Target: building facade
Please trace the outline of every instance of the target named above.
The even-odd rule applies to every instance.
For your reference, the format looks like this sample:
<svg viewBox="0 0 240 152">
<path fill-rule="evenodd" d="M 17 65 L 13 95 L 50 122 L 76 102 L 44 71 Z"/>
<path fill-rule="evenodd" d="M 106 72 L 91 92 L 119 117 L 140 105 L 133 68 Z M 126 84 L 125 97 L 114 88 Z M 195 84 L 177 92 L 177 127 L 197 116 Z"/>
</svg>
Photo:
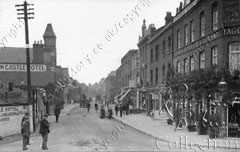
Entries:
<svg viewBox="0 0 240 152">
<path fill-rule="evenodd" d="M 141 95 L 140 93 L 140 99 L 147 100 L 147 109 L 150 110 L 158 109 L 156 100 L 165 102 L 172 101 L 171 106 L 173 109 L 173 116 L 178 108 L 180 110 L 183 118 L 189 119 L 189 111 L 193 115 L 192 119 L 197 122 L 202 121 L 204 117 L 210 121 L 213 116 L 219 116 L 221 123 L 220 136 L 240 137 L 237 131 L 240 127 L 238 121 L 240 116 L 237 112 L 240 108 L 239 103 L 240 95 L 239 78 L 240 58 L 239 56 L 240 44 L 239 40 L 240 36 L 240 21 L 239 17 L 240 9 L 240 2 L 237 0 L 185 0 L 183 4 L 182 1 L 176 11 L 176 15 L 172 16 L 168 11 L 165 20 L 165 25 L 159 28 L 149 35 L 143 35 L 146 31 L 145 20 L 142 27 L 142 36 L 139 40 L 138 45 L 140 52 L 140 76 L 141 88 L 144 88 Z M 159 94 L 159 99 L 155 96 L 155 94 Z M 159 106 L 163 106 L 161 102 L 159 102 Z M 148 59 L 145 61 L 146 55 Z M 143 94 L 146 91 L 147 95 Z M 147 71 L 145 75 L 145 68 Z"/>
</svg>

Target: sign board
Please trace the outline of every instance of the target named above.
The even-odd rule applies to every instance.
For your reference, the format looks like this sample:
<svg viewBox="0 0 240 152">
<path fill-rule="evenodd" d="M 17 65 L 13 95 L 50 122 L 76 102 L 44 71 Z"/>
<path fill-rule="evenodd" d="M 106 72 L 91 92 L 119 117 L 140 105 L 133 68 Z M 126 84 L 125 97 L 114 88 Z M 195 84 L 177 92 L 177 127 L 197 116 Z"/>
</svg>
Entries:
<svg viewBox="0 0 240 152">
<path fill-rule="evenodd" d="M 27 111 L 27 109 L 30 109 L 29 113 L 31 114 L 32 113 L 32 109 L 31 106 L 27 105 L 26 106 L 22 105 L 18 106 L 8 106 L 0 107 L 0 136 L 4 137 L 7 136 L 16 134 L 20 134 L 20 131 L 22 118 Z M 32 119 L 30 119 L 30 127 L 32 131 Z M 30 114 L 30 118 L 32 118 L 31 116 Z"/>
<path fill-rule="evenodd" d="M 0 64 L 0 71 L 7 72 L 26 72 L 27 70 L 27 65 L 25 64 Z M 46 72 L 47 70 L 47 66 L 43 64 L 31 64 L 30 66 L 31 72 Z"/>
</svg>

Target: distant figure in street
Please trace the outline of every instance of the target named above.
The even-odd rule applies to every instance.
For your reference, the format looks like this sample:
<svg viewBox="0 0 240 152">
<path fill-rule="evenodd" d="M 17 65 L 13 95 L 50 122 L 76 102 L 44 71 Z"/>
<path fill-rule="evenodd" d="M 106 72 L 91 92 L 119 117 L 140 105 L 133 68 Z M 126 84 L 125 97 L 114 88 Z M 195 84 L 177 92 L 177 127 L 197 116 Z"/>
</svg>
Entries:
<svg viewBox="0 0 240 152">
<path fill-rule="evenodd" d="M 21 125 L 21 132 L 23 139 L 23 150 L 28 150 L 27 145 L 29 141 L 30 132 L 30 128 L 29 117 L 23 117 L 23 119 Z"/>
<path fill-rule="evenodd" d="M 30 130 L 30 125 L 29 118 L 30 120 L 29 115 L 29 114 L 30 113 L 26 112 L 22 119 L 21 123 L 23 123 L 24 119 L 27 118 L 28 118 L 28 122 L 27 120 L 29 126 L 29 130 Z M 29 135 L 27 139 L 27 145 L 30 145 L 30 141 L 29 143 L 30 139 L 30 131 L 29 131 Z"/>
<path fill-rule="evenodd" d="M 112 113 L 113 113 L 111 108 L 108 108 L 107 115 L 108 113 L 108 119 L 111 119 L 112 117 Z"/>
<path fill-rule="evenodd" d="M 89 113 L 91 105 L 90 106 L 90 102 L 88 102 L 87 105 L 87 109 L 88 113 Z"/>
<path fill-rule="evenodd" d="M 99 104 L 95 103 L 95 110 L 97 113 L 98 109 L 98 105 Z"/>
<path fill-rule="evenodd" d="M 119 109 L 120 111 L 120 117 L 122 117 L 123 111 L 123 105 L 121 104 Z"/>
<path fill-rule="evenodd" d="M 49 117 L 47 116 L 49 115 L 45 114 L 42 119 L 40 123 L 40 130 L 39 132 L 42 136 L 43 141 L 42 144 L 42 150 L 48 150 L 47 144 L 48 138 L 48 133 L 50 133 L 49 126 L 50 128 L 50 124 L 47 119 Z"/>
<path fill-rule="evenodd" d="M 105 118 L 105 112 L 104 105 L 101 105 L 100 113 L 100 117 L 101 119 Z"/>
<path fill-rule="evenodd" d="M 117 103 L 115 106 L 115 113 L 117 117 L 118 115 L 119 107 Z"/>
<path fill-rule="evenodd" d="M 54 114 L 56 118 L 56 122 L 58 123 L 59 116 L 61 112 L 61 109 L 57 107 L 55 107 L 55 109 Z"/>
<path fill-rule="evenodd" d="M 131 105 L 129 105 L 129 114 L 133 113 L 132 112 L 133 106 Z"/>
</svg>

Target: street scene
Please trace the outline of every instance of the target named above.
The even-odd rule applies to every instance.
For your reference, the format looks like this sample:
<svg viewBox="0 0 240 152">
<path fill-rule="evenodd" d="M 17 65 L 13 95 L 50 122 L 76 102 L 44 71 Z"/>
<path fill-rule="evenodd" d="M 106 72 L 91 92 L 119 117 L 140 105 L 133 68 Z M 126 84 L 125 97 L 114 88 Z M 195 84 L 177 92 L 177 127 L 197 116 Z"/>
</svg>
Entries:
<svg viewBox="0 0 240 152">
<path fill-rule="evenodd" d="M 110 151 L 199 151 L 234 152 L 240 150 L 240 0 L 126 0 L 122 1 L 96 0 L 21 0 L 0 0 L 0 151 Z"/>
</svg>

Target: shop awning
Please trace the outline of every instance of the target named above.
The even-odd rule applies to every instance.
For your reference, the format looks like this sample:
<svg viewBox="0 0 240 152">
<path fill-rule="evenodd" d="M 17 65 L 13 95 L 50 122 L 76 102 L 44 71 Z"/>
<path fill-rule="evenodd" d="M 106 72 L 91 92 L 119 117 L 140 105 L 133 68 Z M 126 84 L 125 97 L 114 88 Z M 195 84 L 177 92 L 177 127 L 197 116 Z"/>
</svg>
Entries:
<svg viewBox="0 0 240 152">
<path fill-rule="evenodd" d="M 128 92 L 129 94 L 132 89 L 128 89 L 121 97 L 119 100 L 121 101 L 122 100 L 128 95 Z"/>
<path fill-rule="evenodd" d="M 116 100 L 116 99 L 121 97 L 122 93 L 119 94 L 114 97 L 114 100 Z"/>
</svg>

